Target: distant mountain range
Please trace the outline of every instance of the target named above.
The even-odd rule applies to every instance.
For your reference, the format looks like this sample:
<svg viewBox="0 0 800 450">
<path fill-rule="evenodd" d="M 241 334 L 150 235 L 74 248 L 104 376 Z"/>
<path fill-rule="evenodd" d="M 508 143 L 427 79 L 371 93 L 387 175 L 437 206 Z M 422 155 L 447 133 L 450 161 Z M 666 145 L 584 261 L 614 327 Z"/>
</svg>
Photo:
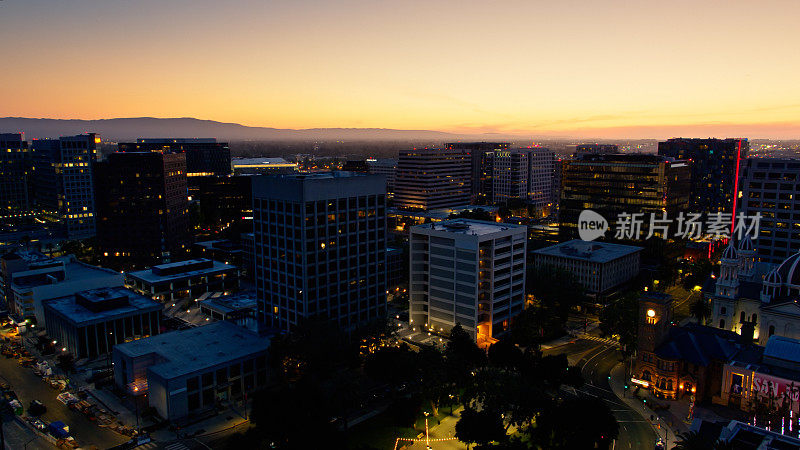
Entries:
<svg viewBox="0 0 800 450">
<path fill-rule="evenodd" d="M 188 118 L 121 118 L 94 120 L 5 117 L 0 119 L 0 132 L 24 132 L 27 139 L 48 138 L 92 132 L 99 133 L 105 141 L 127 141 L 139 138 L 198 137 L 212 137 L 222 140 L 282 141 L 289 140 L 307 141 L 340 139 L 345 140 L 440 140 L 462 139 L 495 140 L 501 138 L 494 134 L 466 136 L 437 131 L 421 130 L 403 130 L 372 128 L 325 128 L 303 129 L 283 129 L 264 127 L 251 127 L 238 124 Z"/>
</svg>

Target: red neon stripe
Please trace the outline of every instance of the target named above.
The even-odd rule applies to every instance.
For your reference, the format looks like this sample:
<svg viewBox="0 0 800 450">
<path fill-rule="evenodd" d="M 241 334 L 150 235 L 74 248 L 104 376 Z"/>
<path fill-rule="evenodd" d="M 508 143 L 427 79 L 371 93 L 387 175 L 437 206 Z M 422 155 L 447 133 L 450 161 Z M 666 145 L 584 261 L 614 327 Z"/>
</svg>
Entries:
<svg viewBox="0 0 800 450">
<path fill-rule="evenodd" d="M 736 161 L 735 182 L 734 191 L 733 206 L 732 215 L 731 230 L 730 234 L 732 239 L 734 233 L 736 217 L 736 211 L 738 195 L 739 173 L 740 167 L 741 149 L 742 142 L 740 138 L 737 143 L 737 157 Z"/>
</svg>

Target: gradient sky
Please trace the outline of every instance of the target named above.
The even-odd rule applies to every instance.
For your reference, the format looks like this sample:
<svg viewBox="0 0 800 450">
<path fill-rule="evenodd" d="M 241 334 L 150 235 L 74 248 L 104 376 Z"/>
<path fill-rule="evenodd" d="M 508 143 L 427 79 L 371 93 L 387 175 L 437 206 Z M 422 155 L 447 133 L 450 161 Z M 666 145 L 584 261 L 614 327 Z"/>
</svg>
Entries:
<svg viewBox="0 0 800 450">
<path fill-rule="evenodd" d="M 363 127 L 606 137 L 733 136 L 800 138 L 800 41 L 797 30 L 800 1 L 702 1 L 527 0 L 523 1 L 429 1 L 105 0 L 1 0 L 0 5 L 0 99 L 0 116 L 98 119 L 117 117 L 190 117 L 281 128 Z"/>
</svg>

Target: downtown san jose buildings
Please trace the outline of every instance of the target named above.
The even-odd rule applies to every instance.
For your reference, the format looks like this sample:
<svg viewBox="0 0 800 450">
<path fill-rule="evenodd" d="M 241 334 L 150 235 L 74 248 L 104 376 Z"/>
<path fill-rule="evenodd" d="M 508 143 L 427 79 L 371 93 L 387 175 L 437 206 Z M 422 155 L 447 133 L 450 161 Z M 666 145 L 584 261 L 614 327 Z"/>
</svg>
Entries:
<svg viewBox="0 0 800 450">
<path fill-rule="evenodd" d="M 277 157 L 258 157 L 256 158 L 233 158 L 231 164 L 233 169 L 234 175 L 261 174 L 276 174 L 297 172 L 298 168 L 298 164 L 289 162 L 283 158 Z"/>
<path fill-rule="evenodd" d="M 410 293 L 409 310 L 411 326 L 446 334 L 458 323 L 481 344 L 488 344 L 508 329 L 513 317 L 523 310 L 525 301 L 526 227 L 463 219 L 456 219 L 441 222 L 421 225 L 410 228 Z"/>
<path fill-rule="evenodd" d="M 218 291 L 225 292 L 232 292 L 239 289 L 239 271 L 236 266 L 204 258 L 157 265 L 145 270 L 124 273 L 125 286 L 136 292 L 163 303 L 172 303 L 185 300 L 196 299 L 205 293 Z"/>
<path fill-rule="evenodd" d="M 93 166 L 96 159 L 97 146 L 101 141 L 100 135 L 92 133 L 82 135 L 62 137 L 56 139 L 33 139 L 32 148 L 33 170 L 31 180 L 35 209 L 47 222 L 58 224 L 67 239 L 83 239 L 95 236 L 95 190 L 93 174 Z"/>
<path fill-rule="evenodd" d="M 149 405 L 155 409 L 161 417 L 174 422 L 186 421 L 221 406 L 230 405 L 246 399 L 246 395 L 265 386 L 267 382 L 267 351 L 270 343 L 269 339 L 258 335 L 227 321 L 220 321 L 203 326 L 158 335 L 115 346 L 113 352 L 114 376 L 116 385 L 125 392 L 135 395 L 147 395 Z"/>
<path fill-rule="evenodd" d="M 587 154 L 614 154 L 619 153 L 619 147 L 614 144 L 581 143 L 576 145 L 575 150 L 574 157 L 578 157 Z"/>
<path fill-rule="evenodd" d="M 640 270 L 640 254 L 643 249 L 639 247 L 603 242 L 588 242 L 576 239 L 551 246 L 532 251 L 535 267 L 539 269 L 551 267 L 561 269 L 571 274 L 577 282 L 585 288 L 587 293 L 595 295 L 608 293 L 637 276 Z"/>
<path fill-rule="evenodd" d="M 139 139 L 134 143 L 118 143 L 118 152 L 154 152 L 168 154 L 185 154 L 187 176 L 229 175 L 232 171 L 230 150 L 227 143 L 218 142 L 213 138 L 169 138 L 165 139 L 148 138 Z"/>
<path fill-rule="evenodd" d="M 372 158 L 368 158 L 366 161 L 368 173 L 378 175 L 384 176 L 386 180 L 386 185 L 387 195 L 393 196 L 395 187 L 396 173 L 398 161 L 397 159 L 385 158 L 380 158 L 376 159 Z"/>
<path fill-rule="evenodd" d="M 696 213 L 732 213 L 736 216 L 737 194 L 737 186 L 740 166 L 746 157 L 749 150 L 749 142 L 745 139 L 702 139 L 674 138 L 658 143 L 658 154 L 680 160 L 691 160 L 691 196 L 688 211 Z"/>
<path fill-rule="evenodd" d="M 98 218 L 97 223 L 97 245 L 104 265 L 129 270 L 179 259 L 189 251 L 190 233 L 186 169 L 186 155 L 182 153 L 136 152 L 116 153 L 109 154 L 106 160 L 97 164 L 96 174 Z"/>
<path fill-rule="evenodd" d="M 195 176 L 188 179 L 188 189 L 190 204 L 191 216 L 195 218 L 192 224 L 195 236 L 226 236 L 235 238 L 243 232 L 252 231 L 252 176 Z"/>
<path fill-rule="evenodd" d="M 207 320 L 227 320 L 252 330 L 256 330 L 258 326 L 256 317 L 257 305 L 257 300 L 255 292 L 241 292 L 234 294 L 224 295 L 220 292 L 205 294 L 198 299 L 198 304 L 203 315 L 207 316 Z"/>
<path fill-rule="evenodd" d="M 751 158 L 742 162 L 740 173 L 739 192 L 740 212 L 749 217 L 761 215 L 757 238 L 754 242 L 759 260 L 774 263 L 779 263 L 800 250 L 800 196 L 800 159 L 787 159 L 769 158 L 759 159 Z"/>
<path fill-rule="evenodd" d="M 305 317 L 321 316 L 336 322 L 343 328 L 351 328 L 386 314 L 386 198 L 384 177 L 343 172 L 256 177 L 253 181 L 255 273 L 260 321 L 280 330 L 289 330 Z"/>
<path fill-rule="evenodd" d="M 114 345 L 158 334 L 161 326 L 162 305 L 152 300 L 132 292 L 122 287 L 114 287 L 87 290 L 43 302 L 45 324 L 49 338 L 53 339 L 55 346 L 63 351 L 71 353 L 78 359 L 95 357 L 109 352 Z"/>
<path fill-rule="evenodd" d="M 679 212 L 684 212 L 689 203 L 690 171 L 690 162 L 649 154 L 585 154 L 576 159 L 562 161 L 562 189 L 559 210 L 559 232 L 562 239 L 578 238 L 578 217 L 583 210 L 590 209 L 602 215 L 609 223 L 609 230 L 615 230 L 619 214 L 643 213 L 640 239 L 647 237 L 651 212 L 660 220 L 665 213 L 668 219 L 675 219 Z M 613 237 L 613 231 L 608 231 L 606 237 Z"/>
<path fill-rule="evenodd" d="M 0 231 L 12 230 L 21 225 L 31 222 L 33 214 L 30 184 L 32 172 L 32 155 L 27 142 L 24 138 L 24 134 L 18 133 L 0 133 Z"/>
<path fill-rule="evenodd" d="M 41 327 L 45 322 L 43 304 L 49 300 L 60 297 L 72 295 L 77 292 L 89 289 L 122 286 L 122 275 L 115 271 L 86 264 L 79 261 L 72 255 L 55 258 L 48 258 L 31 260 L 17 253 L 4 256 L 4 266 L 14 268 L 9 271 L 7 297 L 9 309 L 15 322 L 21 325 L 33 321 Z"/>
<path fill-rule="evenodd" d="M 469 149 L 449 148 L 439 149 L 416 149 L 399 152 L 395 181 L 394 205 L 399 208 L 412 209 L 437 209 L 441 208 L 463 206 L 471 203 L 472 187 L 472 156 Z"/>
<path fill-rule="evenodd" d="M 479 201 L 482 203 L 488 203 L 492 201 L 493 195 L 493 171 L 491 163 L 494 152 L 510 149 L 511 144 L 507 142 L 453 142 L 445 144 L 445 148 L 449 149 L 465 151 L 470 154 L 471 176 L 471 188 L 470 190 L 473 201 Z"/>
</svg>

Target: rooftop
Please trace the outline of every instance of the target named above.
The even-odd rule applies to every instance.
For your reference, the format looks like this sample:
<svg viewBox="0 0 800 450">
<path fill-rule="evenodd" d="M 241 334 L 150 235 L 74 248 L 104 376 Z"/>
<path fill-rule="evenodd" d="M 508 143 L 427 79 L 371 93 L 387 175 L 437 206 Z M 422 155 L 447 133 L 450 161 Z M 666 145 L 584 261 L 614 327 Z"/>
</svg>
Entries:
<svg viewBox="0 0 800 450">
<path fill-rule="evenodd" d="M 133 313 L 151 311 L 158 311 L 162 309 L 162 305 L 154 301 L 121 287 L 114 287 L 82 291 L 72 295 L 52 299 L 44 302 L 45 307 L 51 309 L 78 325 L 90 322 L 102 322 L 121 317 L 127 316 Z M 107 308 L 102 304 L 107 301 L 115 302 Z M 119 301 L 124 299 L 128 301 Z"/>
<path fill-rule="evenodd" d="M 700 366 L 706 366 L 713 360 L 727 362 L 737 354 L 742 347 L 739 335 L 733 332 L 716 328 L 694 324 L 688 324 L 681 327 L 671 327 L 669 331 L 669 337 L 654 351 L 659 357 L 668 360 L 685 360 Z"/>
<path fill-rule="evenodd" d="M 234 168 L 239 167 L 279 167 L 298 166 L 294 163 L 291 163 L 280 157 L 273 157 L 269 158 L 236 158 L 231 161 Z"/>
<path fill-rule="evenodd" d="M 244 292 L 232 295 L 224 295 L 216 297 L 210 297 L 198 302 L 201 307 L 207 307 L 213 310 L 224 314 L 247 309 L 255 309 L 257 302 L 256 296 L 254 292 Z"/>
<path fill-rule="evenodd" d="M 444 232 L 480 236 L 492 234 L 512 229 L 524 229 L 527 227 L 517 225 L 502 223 L 491 222 L 468 219 L 455 219 L 415 226 L 414 229 L 430 229 Z"/>
<path fill-rule="evenodd" d="M 85 290 L 87 282 L 105 279 L 111 280 L 117 278 L 121 287 L 122 283 L 122 275 L 118 272 L 108 269 L 90 265 L 81 262 L 71 255 L 52 259 L 55 262 L 63 262 L 64 271 L 64 279 L 54 283 L 49 280 L 45 281 L 41 278 L 37 277 L 27 277 L 28 274 L 33 275 L 38 272 L 44 273 L 52 271 L 54 267 L 50 267 L 41 269 L 34 267 L 25 272 L 17 273 L 13 285 L 17 289 L 36 289 L 38 293 L 45 294 L 44 291 L 51 290 L 61 292 L 72 285 L 76 288 L 74 292 L 81 290 L 81 285 Z"/>
<path fill-rule="evenodd" d="M 796 363 L 800 363 L 800 341 L 782 336 L 773 335 L 769 339 L 765 347 L 764 356 L 785 361 Z"/>
<path fill-rule="evenodd" d="M 158 265 L 148 269 L 127 273 L 128 276 L 151 283 L 179 279 L 204 274 L 210 274 L 227 271 L 236 268 L 236 266 L 217 261 L 201 258 L 184 261 Z"/>
<path fill-rule="evenodd" d="M 165 379 L 170 379 L 205 370 L 234 359 L 245 357 L 254 353 L 267 350 L 270 344 L 270 340 L 226 321 L 219 321 L 204 326 L 165 333 L 119 345 L 115 349 L 130 357 L 134 358 L 155 353 L 167 360 L 149 367 L 150 371 Z"/>
<path fill-rule="evenodd" d="M 589 242 L 576 239 L 533 251 L 532 253 L 542 255 L 584 260 L 593 262 L 604 263 L 638 252 L 643 251 L 640 247 L 602 242 Z"/>
</svg>

